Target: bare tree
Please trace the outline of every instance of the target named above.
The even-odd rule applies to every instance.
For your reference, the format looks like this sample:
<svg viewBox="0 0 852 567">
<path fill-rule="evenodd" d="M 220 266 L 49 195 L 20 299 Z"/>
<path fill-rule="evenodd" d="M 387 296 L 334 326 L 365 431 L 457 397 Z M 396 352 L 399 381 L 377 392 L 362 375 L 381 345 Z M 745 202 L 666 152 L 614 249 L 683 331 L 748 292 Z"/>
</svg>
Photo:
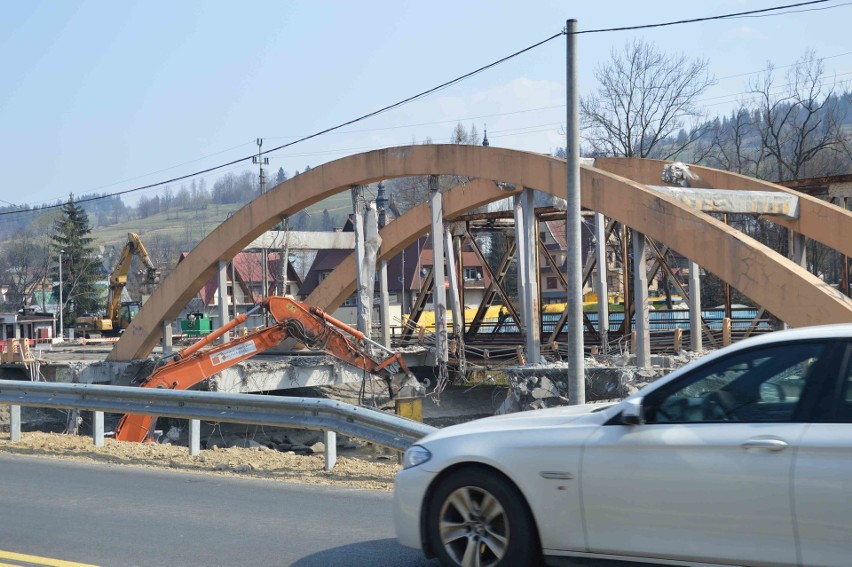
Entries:
<svg viewBox="0 0 852 567">
<path fill-rule="evenodd" d="M 689 120 L 697 124 L 701 114 L 696 99 L 715 81 L 708 72 L 708 62 L 704 59 L 689 60 L 684 55 L 672 56 L 659 52 L 652 44 L 637 40 L 625 45 L 620 52 L 613 50 L 610 61 L 594 71 L 599 87 L 597 92 L 580 98 L 580 115 L 584 141 L 595 155 L 668 158 L 678 155 L 692 146 L 701 137 L 703 130 L 697 127 L 686 128 Z"/>
<path fill-rule="evenodd" d="M 748 106 L 744 103 L 731 113 L 730 117 L 722 120 L 716 119 L 712 124 L 712 141 L 710 145 L 710 150 L 705 160 L 708 165 L 745 175 L 756 176 L 761 169 L 766 157 L 766 150 L 759 142 L 756 125 L 760 118 L 753 115 Z"/>
<path fill-rule="evenodd" d="M 834 171 L 817 170 L 817 164 L 825 165 L 847 152 L 842 126 L 845 116 L 836 93 L 838 86 L 834 80 L 823 77 L 824 69 L 823 60 L 817 57 L 813 51 L 807 51 L 786 73 L 787 84 L 777 85 L 774 66 L 769 63 L 763 76 L 749 83 L 749 91 L 756 95 L 760 120 L 757 125 L 761 143 L 771 160 L 773 168 L 764 174 L 777 180 L 797 179 L 803 176 L 809 176 L 829 174 Z"/>
<path fill-rule="evenodd" d="M 9 285 L 6 308 L 17 309 L 27 306 L 39 287 L 43 288 L 48 274 L 50 258 L 48 252 L 48 243 L 45 232 L 31 226 L 4 243 L 0 255 L 0 272 L 5 272 L 6 280 Z M 40 298 L 44 310 L 44 293 Z"/>
</svg>

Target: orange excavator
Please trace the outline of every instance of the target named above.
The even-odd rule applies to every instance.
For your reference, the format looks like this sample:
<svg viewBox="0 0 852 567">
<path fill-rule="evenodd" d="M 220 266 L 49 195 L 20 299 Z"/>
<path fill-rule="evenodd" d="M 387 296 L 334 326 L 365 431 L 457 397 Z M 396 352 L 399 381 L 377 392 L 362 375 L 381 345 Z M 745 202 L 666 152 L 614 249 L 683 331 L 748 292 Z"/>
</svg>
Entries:
<svg viewBox="0 0 852 567">
<path fill-rule="evenodd" d="M 216 331 L 171 357 L 141 383 L 141 387 L 185 390 L 223 370 L 277 345 L 287 337 L 292 337 L 306 345 L 309 349 L 324 352 L 367 373 L 378 376 L 386 382 L 391 398 L 404 385 L 410 384 L 416 387 L 417 383 L 400 355 L 371 340 L 359 331 L 334 318 L 315 306 L 310 306 L 288 297 L 272 296 L 246 313 L 240 315 Z M 115 440 L 142 442 L 151 438 L 156 422 L 156 416 L 125 414 L 115 430 Z M 274 319 L 275 323 L 206 350 L 202 349 L 247 319 L 249 315 L 261 308 L 266 309 Z M 381 352 L 383 356 L 376 356 L 371 352 Z"/>
</svg>

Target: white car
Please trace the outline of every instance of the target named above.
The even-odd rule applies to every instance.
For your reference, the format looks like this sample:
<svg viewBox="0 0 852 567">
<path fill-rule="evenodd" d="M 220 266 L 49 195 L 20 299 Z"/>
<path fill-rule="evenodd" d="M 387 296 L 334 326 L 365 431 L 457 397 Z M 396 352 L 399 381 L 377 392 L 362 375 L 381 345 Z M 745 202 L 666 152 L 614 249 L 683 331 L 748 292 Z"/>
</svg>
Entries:
<svg viewBox="0 0 852 567">
<path fill-rule="evenodd" d="M 771 333 L 715 352 L 676 371 L 617 404 L 564 407 L 488 418 L 444 429 L 422 439 L 405 453 L 403 470 L 396 477 L 394 513 L 398 540 L 448 565 L 481 566 L 517 566 L 594 559 L 611 559 L 673 565 L 852 566 L 852 323 Z"/>
</svg>

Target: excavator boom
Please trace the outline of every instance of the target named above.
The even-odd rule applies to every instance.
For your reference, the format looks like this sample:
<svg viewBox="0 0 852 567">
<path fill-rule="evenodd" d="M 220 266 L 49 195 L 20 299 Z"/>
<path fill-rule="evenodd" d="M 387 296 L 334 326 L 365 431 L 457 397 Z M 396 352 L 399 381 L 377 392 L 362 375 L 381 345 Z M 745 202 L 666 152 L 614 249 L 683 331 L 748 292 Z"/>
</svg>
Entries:
<svg viewBox="0 0 852 567">
<path fill-rule="evenodd" d="M 392 398 L 395 378 L 402 374 L 404 379 L 415 381 L 401 356 L 375 343 L 358 331 L 342 323 L 315 307 L 304 304 L 291 298 L 273 296 L 247 313 L 239 316 L 215 332 L 173 356 L 170 360 L 155 370 L 140 386 L 148 388 L 187 389 L 221 371 L 277 345 L 288 336 L 303 342 L 309 349 L 322 351 L 363 371 L 384 378 Z M 131 414 L 125 414 L 115 430 L 115 438 L 124 441 L 143 441 L 150 438 L 157 417 Z M 266 308 L 274 319 L 275 323 L 206 350 L 201 350 L 217 338 L 246 320 L 251 313 L 260 308 Z M 374 351 L 379 349 L 389 356 L 375 356 L 366 345 L 371 345 Z"/>
<path fill-rule="evenodd" d="M 138 256 L 145 266 L 143 285 L 149 294 L 160 281 L 160 271 L 156 269 L 149 255 L 138 234 L 130 232 L 116 264 L 109 277 L 108 298 L 104 315 L 78 317 L 76 327 L 79 335 L 89 338 L 93 336 L 99 337 L 103 334 L 115 335 L 121 332 L 129 323 L 141 305 L 138 301 L 122 304 L 121 299 L 123 291 L 127 284 L 127 277 L 134 256 Z"/>
</svg>

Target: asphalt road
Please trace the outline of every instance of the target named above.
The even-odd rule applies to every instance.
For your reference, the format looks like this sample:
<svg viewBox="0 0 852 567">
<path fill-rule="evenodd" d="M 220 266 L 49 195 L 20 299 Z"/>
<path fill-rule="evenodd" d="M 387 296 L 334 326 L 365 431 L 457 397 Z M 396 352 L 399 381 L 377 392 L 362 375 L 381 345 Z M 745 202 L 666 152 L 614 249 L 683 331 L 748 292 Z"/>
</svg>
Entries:
<svg viewBox="0 0 852 567">
<path fill-rule="evenodd" d="M 56 460 L 0 456 L 0 560 L 13 559 L 24 565 L 52 565 L 42 557 L 102 566 L 280 566 L 368 566 L 435 567 L 438 563 L 425 560 L 419 551 L 402 547 L 394 540 L 390 493 L 192 475 L 114 466 L 82 464 Z M 38 557 L 16 557 L 15 553 Z"/>
</svg>

